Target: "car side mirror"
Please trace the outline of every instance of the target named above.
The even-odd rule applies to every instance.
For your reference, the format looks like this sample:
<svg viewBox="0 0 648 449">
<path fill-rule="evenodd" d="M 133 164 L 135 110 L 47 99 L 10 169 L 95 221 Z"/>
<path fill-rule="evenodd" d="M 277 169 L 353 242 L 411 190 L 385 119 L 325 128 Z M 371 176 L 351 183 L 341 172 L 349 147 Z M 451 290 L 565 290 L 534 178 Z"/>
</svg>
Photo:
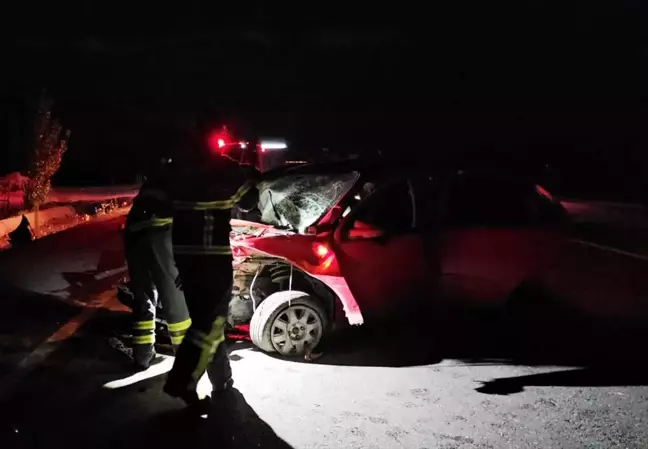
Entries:
<svg viewBox="0 0 648 449">
<path fill-rule="evenodd" d="M 319 235 L 325 233 L 331 232 L 333 230 L 333 226 L 329 223 L 324 223 L 326 224 L 322 224 L 315 226 L 315 225 L 307 227 L 305 231 L 306 235 Z"/>
<path fill-rule="evenodd" d="M 348 240 L 375 240 L 379 242 L 385 242 L 388 238 L 388 234 L 383 230 L 373 226 L 357 221 L 355 221 L 353 226 L 348 230 L 347 235 Z"/>
</svg>

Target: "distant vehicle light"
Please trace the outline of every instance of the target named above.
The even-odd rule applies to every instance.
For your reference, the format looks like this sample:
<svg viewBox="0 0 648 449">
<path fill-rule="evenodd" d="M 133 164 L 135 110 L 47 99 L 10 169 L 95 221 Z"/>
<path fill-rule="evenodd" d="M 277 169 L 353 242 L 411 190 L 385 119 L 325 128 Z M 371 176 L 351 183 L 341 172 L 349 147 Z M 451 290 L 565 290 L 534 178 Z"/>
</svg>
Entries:
<svg viewBox="0 0 648 449">
<path fill-rule="evenodd" d="M 222 148 L 225 147 L 226 144 L 224 139 L 220 138 L 218 139 L 217 140 L 217 144 L 218 148 Z"/>
<path fill-rule="evenodd" d="M 247 143 L 242 141 L 243 142 L 239 142 L 239 145 L 241 149 L 246 149 L 247 147 Z"/>
<path fill-rule="evenodd" d="M 262 151 L 271 150 L 280 150 L 287 149 L 287 145 L 286 142 L 278 140 L 267 140 L 265 141 L 261 141 L 260 146 L 262 150 Z"/>
</svg>

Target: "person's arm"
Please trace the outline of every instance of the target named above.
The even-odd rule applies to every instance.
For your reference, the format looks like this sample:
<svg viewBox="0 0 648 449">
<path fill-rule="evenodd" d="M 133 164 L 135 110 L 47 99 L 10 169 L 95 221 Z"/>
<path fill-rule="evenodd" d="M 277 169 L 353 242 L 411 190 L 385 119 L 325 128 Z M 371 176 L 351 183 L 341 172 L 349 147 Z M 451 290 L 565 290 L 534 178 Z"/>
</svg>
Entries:
<svg viewBox="0 0 648 449">
<path fill-rule="evenodd" d="M 253 183 L 249 189 L 243 196 L 236 206 L 236 207 L 247 214 L 258 206 L 258 202 L 259 194 L 258 190 Z"/>
<path fill-rule="evenodd" d="M 139 193 L 137 197 L 144 201 L 167 201 L 168 194 L 165 189 L 166 185 L 166 179 L 160 176 L 147 180 L 141 187 Z"/>
<path fill-rule="evenodd" d="M 243 212 L 247 213 L 258 207 L 259 193 L 255 183 L 259 178 L 259 173 L 256 169 L 252 168 L 247 170 L 245 174 L 246 183 L 244 184 L 245 192 L 235 206 Z"/>
</svg>

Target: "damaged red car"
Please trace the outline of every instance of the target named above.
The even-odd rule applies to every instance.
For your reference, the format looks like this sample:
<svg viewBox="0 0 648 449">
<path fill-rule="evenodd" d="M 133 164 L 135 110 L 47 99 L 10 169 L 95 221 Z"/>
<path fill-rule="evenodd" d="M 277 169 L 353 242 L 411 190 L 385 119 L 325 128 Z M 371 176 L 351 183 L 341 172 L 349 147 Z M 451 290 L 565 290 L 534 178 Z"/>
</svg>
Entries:
<svg viewBox="0 0 648 449">
<path fill-rule="evenodd" d="M 484 170 L 431 170 L 382 164 L 373 166 L 354 161 L 319 165 L 307 165 L 278 170 L 259 184 L 259 222 L 232 219 L 235 283 L 229 314 L 230 325 L 249 325 L 250 339 L 262 350 L 288 356 L 301 356 L 313 350 L 325 335 L 340 325 L 358 325 L 406 310 L 411 311 L 447 301 L 480 307 L 500 306 L 519 287 L 539 279 L 560 253 L 565 234 L 566 211 L 543 189 L 532 183 Z"/>
</svg>

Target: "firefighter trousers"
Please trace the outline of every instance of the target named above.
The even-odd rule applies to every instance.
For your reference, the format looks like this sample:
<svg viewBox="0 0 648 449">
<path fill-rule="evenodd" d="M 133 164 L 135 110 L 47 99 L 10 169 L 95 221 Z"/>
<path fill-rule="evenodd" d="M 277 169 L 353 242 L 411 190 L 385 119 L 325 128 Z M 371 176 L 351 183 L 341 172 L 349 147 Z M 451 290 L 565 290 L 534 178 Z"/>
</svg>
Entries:
<svg viewBox="0 0 648 449">
<path fill-rule="evenodd" d="M 171 228 L 167 226 L 149 228 L 125 235 L 125 252 L 134 298 L 132 317 L 133 321 L 133 354 L 136 364 L 146 368 L 154 355 L 155 331 L 155 324 L 157 300 L 161 301 L 163 312 L 165 316 L 173 345 L 179 345 L 191 323 L 189 313 L 183 292 L 176 286 L 177 270 L 173 256 L 171 240 Z M 154 291 L 157 290 L 157 299 Z"/>
<path fill-rule="evenodd" d="M 230 362 L 225 342 L 225 329 L 233 281 L 232 260 L 231 255 L 202 255 L 176 255 L 176 261 L 180 274 L 182 285 L 192 322 L 184 340 L 177 351 L 174 365 L 168 376 L 165 391 L 173 396 L 180 397 L 190 396 L 195 393 L 198 382 L 206 370 L 215 392 L 224 389 L 232 377 Z"/>
</svg>

